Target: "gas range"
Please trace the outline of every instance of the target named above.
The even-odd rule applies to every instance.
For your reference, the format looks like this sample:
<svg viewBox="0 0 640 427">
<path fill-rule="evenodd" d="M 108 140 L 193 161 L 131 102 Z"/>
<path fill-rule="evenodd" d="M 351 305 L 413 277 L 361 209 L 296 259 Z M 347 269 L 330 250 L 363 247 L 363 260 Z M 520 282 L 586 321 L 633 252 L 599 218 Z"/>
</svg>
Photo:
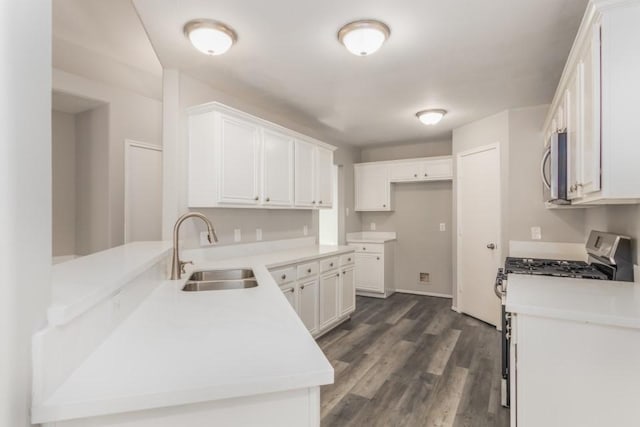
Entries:
<svg viewBox="0 0 640 427">
<path fill-rule="evenodd" d="M 513 273 L 518 274 L 525 274 L 546 276 L 565 277 L 588 279 L 606 280 L 610 279 L 605 273 L 601 271 L 594 265 L 581 261 L 556 260 L 550 259 L 520 258 L 508 257 L 505 262 L 504 273 L 509 274 Z"/>
</svg>

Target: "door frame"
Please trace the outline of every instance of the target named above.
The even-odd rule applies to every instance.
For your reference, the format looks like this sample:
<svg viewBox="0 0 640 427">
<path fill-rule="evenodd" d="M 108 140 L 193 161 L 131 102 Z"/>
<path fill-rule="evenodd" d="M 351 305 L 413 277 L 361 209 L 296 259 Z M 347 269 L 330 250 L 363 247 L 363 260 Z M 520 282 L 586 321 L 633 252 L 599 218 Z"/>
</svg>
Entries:
<svg viewBox="0 0 640 427">
<path fill-rule="evenodd" d="M 128 219 L 130 207 L 128 202 L 129 182 L 130 178 L 128 172 L 128 168 L 131 161 L 129 158 L 129 149 L 134 147 L 144 149 L 158 151 L 162 153 L 162 161 L 164 165 L 164 158 L 163 147 L 149 143 L 129 139 L 125 139 L 124 142 L 124 222 L 124 244 L 127 244 L 130 233 Z M 162 217 L 161 219 L 161 225 L 162 223 Z"/>
<path fill-rule="evenodd" d="M 497 248 L 498 259 L 502 260 L 503 253 L 502 248 L 502 184 L 501 180 L 502 164 L 500 142 L 494 143 L 477 147 L 457 153 L 456 158 L 456 170 L 455 174 L 456 184 L 456 283 L 456 312 L 465 312 L 464 307 L 462 272 L 461 242 L 462 238 L 461 233 L 461 194 L 460 187 L 461 181 L 460 177 L 462 158 L 468 156 L 491 150 L 496 150 L 498 161 L 499 186 L 498 187 L 498 207 L 497 211 L 498 219 L 498 235 L 496 244 Z"/>
</svg>

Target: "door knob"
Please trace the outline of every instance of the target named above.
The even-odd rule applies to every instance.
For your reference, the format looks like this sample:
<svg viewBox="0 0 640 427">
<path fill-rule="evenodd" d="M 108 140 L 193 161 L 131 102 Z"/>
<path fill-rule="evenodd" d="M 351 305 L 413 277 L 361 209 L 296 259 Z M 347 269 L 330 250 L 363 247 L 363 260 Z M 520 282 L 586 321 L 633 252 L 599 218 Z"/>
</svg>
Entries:
<svg viewBox="0 0 640 427">
<path fill-rule="evenodd" d="M 494 243 L 490 243 L 486 245 L 487 248 L 493 250 L 497 247 L 496 246 Z"/>
</svg>

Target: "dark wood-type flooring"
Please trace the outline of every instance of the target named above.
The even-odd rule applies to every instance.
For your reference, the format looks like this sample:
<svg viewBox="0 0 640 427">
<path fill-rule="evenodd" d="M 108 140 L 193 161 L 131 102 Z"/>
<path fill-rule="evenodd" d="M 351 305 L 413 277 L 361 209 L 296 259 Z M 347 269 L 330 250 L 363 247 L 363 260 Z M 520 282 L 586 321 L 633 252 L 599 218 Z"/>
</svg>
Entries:
<svg viewBox="0 0 640 427">
<path fill-rule="evenodd" d="M 509 411 L 500 406 L 500 334 L 494 327 L 451 310 L 451 300 L 404 294 L 395 294 L 386 300 L 362 297 L 357 297 L 357 308 L 351 319 L 317 341 L 335 369 L 335 383 L 321 388 L 322 426 L 331 427 L 356 426 L 449 426 L 500 427 L 509 425 Z"/>
</svg>

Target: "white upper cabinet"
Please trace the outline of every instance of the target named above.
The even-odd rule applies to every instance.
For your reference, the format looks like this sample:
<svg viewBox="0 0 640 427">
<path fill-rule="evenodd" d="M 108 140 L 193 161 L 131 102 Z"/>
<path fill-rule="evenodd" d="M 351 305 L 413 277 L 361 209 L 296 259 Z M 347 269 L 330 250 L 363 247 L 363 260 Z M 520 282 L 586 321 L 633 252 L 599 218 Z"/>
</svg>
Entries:
<svg viewBox="0 0 640 427">
<path fill-rule="evenodd" d="M 640 38 L 640 1 L 613 0 L 608 2 L 600 1 L 590 2 L 569 57 L 545 123 L 544 132 L 546 142 L 552 133 L 566 129 L 568 136 L 568 181 L 569 197 L 574 205 L 637 203 L 640 201 L 640 169 L 637 165 L 640 158 L 640 145 L 637 141 L 640 130 L 640 121 L 637 117 L 637 101 L 640 97 L 640 56 L 637 52 Z"/>
<path fill-rule="evenodd" d="M 253 123 L 235 118 L 221 113 L 217 118 L 216 146 L 218 150 L 216 157 L 219 174 L 219 203 L 240 204 L 260 204 L 260 191 L 258 182 L 260 173 L 260 128 Z"/>
<path fill-rule="evenodd" d="M 392 211 L 391 196 L 391 183 L 418 182 L 445 180 L 453 180 L 453 165 L 451 156 L 441 156 L 443 157 L 423 158 L 378 162 L 355 164 L 355 211 Z"/>
<path fill-rule="evenodd" d="M 299 207 L 316 207 L 315 192 L 315 146 L 306 142 L 297 140 L 295 143 L 295 205 Z"/>
<path fill-rule="evenodd" d="M 190 108 L 189 115 L 188 207 L 296 208 L 311 209 L 321 207 L 331 207 L 333 181 L 332 168 L 334 147 L 301 135 L 282 127 L 217 103 L 213 103 Z M 317 197 L 321 197 L 322 203 L 316 203 Z"/>
<path fill-rule="evenodd" d="M 315 147 L 315 195 L 318 207 L 330 208 L 332 206 L 333 194 L 333 176 L 332 172 L 333 164 L 333 154 L 330 150 L 320 147 Z"/>
<path fill-rule="evenodd" d="M 354 165 L 355 169 L 355 211 L 387 211 L 391 210 L 390 195 L 390 187 L 388 173 L 388 166 L 385 164 L 379 164 L 374 163 L 370 164 L 360 164 Z"/>
<path fill-rule="evenodd" d="M 270 129 L 266 128 L 263 131 L 263 179 L 262 200 L 265 205 L 276 206 L 289 206 L 293 205 L 293 200 L 294 178 L 293 174 L 294 160 L 294 138 Z"/>
</svg>

